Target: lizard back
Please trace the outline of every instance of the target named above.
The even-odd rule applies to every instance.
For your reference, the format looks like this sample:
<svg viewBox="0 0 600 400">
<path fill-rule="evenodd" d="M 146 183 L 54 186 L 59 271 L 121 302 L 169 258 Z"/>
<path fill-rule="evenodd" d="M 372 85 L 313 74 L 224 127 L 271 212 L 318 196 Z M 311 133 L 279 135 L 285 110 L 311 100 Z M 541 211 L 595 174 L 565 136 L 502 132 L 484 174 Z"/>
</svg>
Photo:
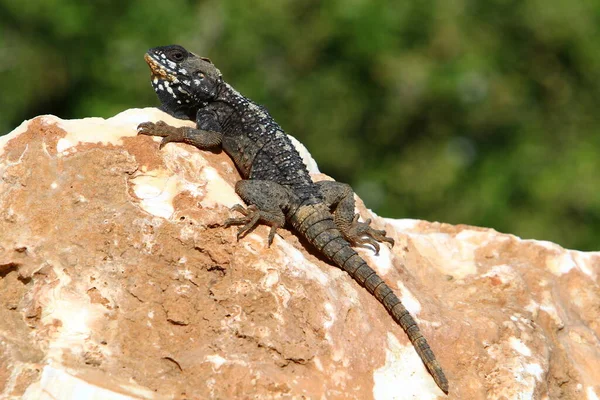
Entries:
<svg viewBox="0 0 600 400">
<path fill-rule="evenodd" d="M 218 99 L 233 108 L 233 112 L 223 124 L 223 150 L 230 155 L 246 179 L 265 180 L 276 182 L 291 189 L 305 205 L 323 200 L 312 179 L 301 157 L 288 136 L 265 108 L 242 95 L 226 83 Z"/>
</svg>

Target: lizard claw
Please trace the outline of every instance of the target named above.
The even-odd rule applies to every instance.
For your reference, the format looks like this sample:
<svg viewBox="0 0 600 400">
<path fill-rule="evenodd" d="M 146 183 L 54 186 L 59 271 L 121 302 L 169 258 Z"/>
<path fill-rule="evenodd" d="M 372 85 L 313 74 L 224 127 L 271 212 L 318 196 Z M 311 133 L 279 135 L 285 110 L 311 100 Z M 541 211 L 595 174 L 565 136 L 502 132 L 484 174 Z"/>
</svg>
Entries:
<svg viewBox="0 0 600 400">
<path fill-rule="evenodd" d="M 164 136 L 159 145 L 159 150 L 163 148 L 167 143 L 172 142 L 176 142 L 177 140 L 173 138 L 173 135 L 169 135 L 171 136 Z"/>
<path fill-rule="evenodd" d="M 245 216 L 238 218 L 230 218 L 226 219 L 223 225 L 226 228 L 233 225 L 243 225 L 238 231 L 236 236 L 238 240 L 246 233 L 250 230 L 255 227 L 258 222 L 260 218 L 260 214 L 256 206 L 250 205 L 247 209 L 239 204 L 235 204 L 231 209 L 231 211 L 236 211 L 241 213 Z"/>
<path fill-rule="evenodd" d="M 156 136 L 165 137 L 169 135 L 170 133 L 168 128 L 175 129 L 168 125 L 163 121 L 159 121 L 155 123 L 149 122 L 140 123 L 137 127 L 138 134 L 146 135 L 151 136 Z"/>
<path fill-rule="evenodd" d="M 158 136 L 163 138 L 158 148 L 161 149 L 168 143 L 173 142 L 182 142 L 184 138 L 184 131 L 180 128 L 172 127 L 163 121 L 159 121 L 155 123 L 151 122 L 145 122 L 138 125 L 137 130 L 139 134 L 150 136 Z"/>
<path fill-rule="evenodd" d="M 234 225 L 243 225 L 238 231 L 236 236 L 238 240 L 251 230 L 257 226 L 260 221 L 268 223 L 271 227 L 268 237 L 267 243 L 267 247 L 270 247 L 274 239 L 277 229 L 283 225 L 283 223 L 279 223 L 270 218 L 268 213 L 260 211 L 256 205 L 251 205 L 246 208 L 239 204 L 235 204 L 230 210 L 243 214 L 243 217 L 226 219 L 222 226 L 227 227 Z"/>
<path fill-rule="evenodd" d="M 384 242 L 388 243 L 393 247 L 395 242 L 393 238 L 386 236 L 386 230 L 378 230 L 374 229 L 369 226 L 372 221 L 370 218 L 363 222 L 358 222 L 359 214 L 355 214 L 350 228 L 346 234 L 347 238 L 353 246 L 368 248 L 372 247 L 376 255 L 378 255 L 380 250 L 379 242 Z"/>
</svg>

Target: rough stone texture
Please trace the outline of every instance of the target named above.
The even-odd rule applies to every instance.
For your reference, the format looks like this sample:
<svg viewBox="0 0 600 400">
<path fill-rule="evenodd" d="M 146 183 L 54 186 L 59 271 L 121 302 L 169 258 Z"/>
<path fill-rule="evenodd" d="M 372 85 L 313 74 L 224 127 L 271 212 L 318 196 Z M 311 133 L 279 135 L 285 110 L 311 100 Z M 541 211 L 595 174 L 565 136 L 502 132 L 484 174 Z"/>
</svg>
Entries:
<svg viewBox="0 0 600 400">
<path fill-rule="evenodd" d="M 444 399 L 402 331 L 374 298 L 343 272 L 325 262 L 285 229 L 268 250 L 266 246 L 267 227 L 260 227 L 238 243 L 233 229 L 218 226 L 230 213 L 227 208 L 240 201 L 232 190 L 238 175 L 228 157 L 177 144 L 158 152 L 157 139 L 136 136 L 135 125 L 146 120 L 183 124 L 154 109 L 128 111 L 108 120 L 93 118 L 69 122 L 47 115 L 28 121 L 0 140 L 0 398 L 51 399 L 277 398 Z M 391 253 L 386 246 L 377 258 L 369 252 L 360 252 L 399 295 L 418 321 L 450 380 L 450 399 L 597 399 L 600 394 L 600 254 L 569 251 L 551 243 L 526 240 L 487 229 L 410 220 L 375 219 L 375 227 L 387 229 L 397 244 Z M 316 179 L 323 179 L 308 155 L 304 152 Z M 371 216 L 359 200 L 359 210 L 364 218 Z"/>
</svg>

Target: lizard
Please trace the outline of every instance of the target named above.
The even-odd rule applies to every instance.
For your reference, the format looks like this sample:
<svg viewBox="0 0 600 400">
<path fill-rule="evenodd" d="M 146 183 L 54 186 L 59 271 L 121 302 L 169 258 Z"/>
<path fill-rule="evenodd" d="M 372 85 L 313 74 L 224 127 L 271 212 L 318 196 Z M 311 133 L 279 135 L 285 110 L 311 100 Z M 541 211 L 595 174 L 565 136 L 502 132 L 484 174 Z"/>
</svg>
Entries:
<svg viewBox="0 0 600 400">
<path fill-rule="evenodd" d="M 237 204 L 230 209 L 240 213 L 242 217 L 226 219 L 224 226 L 241 226 L 236 234 L 239 239 L 260 223 L 270 226 L 266 245 L 271 246 L 277 230 L 287 223 L 319 251 L 322 256 L 346 272 L 378 300 L 405 332 L 429 372 L 440 389 L 448 395 L 448 382 L 438 361 L 414 319 L 391 289 L 352 247 L 371 247 L 378 254 L 382 242 L 394 246 L 394 240 L 386 235 L 386 231 L 370 228 L 371 219 L 361 222 L 355 211 L 354 192 L 348 184 L 331 181 L 313 182 L 308 170 L 290 139 L 265 108 L 242 95 L 224 80 L 221 73 L 208 58 L 199 56 L 178 45 L 151 48 L 144 56 L 151 72 L 151 82 L 161 104 L 160 108 L 176 118 L 194 121 L 197 127 L 173 127 L 162 121 L 141 123 L 138 127 L 138 134 L 162 137 L 159 149 L 172 142 L 186 143 L 202 150 L 223 151 L 232 159 L 243 179 L 236 182 L 235 191 L 248 206 Z"/>
</svg>

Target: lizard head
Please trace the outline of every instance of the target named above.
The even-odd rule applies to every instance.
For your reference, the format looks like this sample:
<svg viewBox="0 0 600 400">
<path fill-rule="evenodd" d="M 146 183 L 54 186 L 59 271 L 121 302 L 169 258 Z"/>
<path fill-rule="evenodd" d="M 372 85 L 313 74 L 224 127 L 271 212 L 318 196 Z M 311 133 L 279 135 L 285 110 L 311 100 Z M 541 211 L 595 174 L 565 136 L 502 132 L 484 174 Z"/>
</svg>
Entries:
<svg viewBox="0 0 600 400">
<path fill-rule="evenodd" d="M 170 45 L 150 49 L 144 57 L 151 70 L 151 79 L 152 85 L 160 100 L 162 109 L 175 117 L 195 120 L 197 111 L 215 99 L 223 82 L 221 74 L 208 58 L 198 56 L 177 45 Z"/>
</svg>

